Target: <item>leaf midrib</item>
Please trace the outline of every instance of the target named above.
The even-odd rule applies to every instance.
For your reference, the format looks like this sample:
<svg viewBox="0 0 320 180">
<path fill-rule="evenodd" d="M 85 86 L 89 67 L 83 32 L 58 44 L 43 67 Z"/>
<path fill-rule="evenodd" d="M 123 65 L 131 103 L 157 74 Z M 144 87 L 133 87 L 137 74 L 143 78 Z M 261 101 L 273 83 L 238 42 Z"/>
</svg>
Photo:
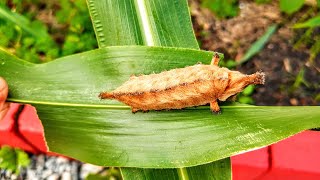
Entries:
<svg viewBox="0 0 320 180">
<path fill-rule="evenodd" d="M 131 106 L 123 105 L 115 105 L 107 104 L 103 105 L 99 104 L 90 104 L 70 103 L 53 102 L 47 101 L 39 101 L 27 100 L 12 98 L 8 98 L 7 101 L 10 102 L 14 102 L 28 104 L 48 105 L 55 106 L 59 106 L 78 107 L 99 108 L 116 109 L 129 109 L 130 107 Z M 237 106 L 239 105 L 235 105 L 231 106 L 221 106 L 219 107 L 231 109 L 246 108 L 271 108 L 276 106 L 261 106 L 247 105 L 243 105 Z M 196 109 L 194 109 L 191 107 L 186 108 L 186 109 L 191 110 L 208 109 L 210 107 L 208 106 L 201 106 Z M 293 107 L 291 106 L 280 106 L 283 107 Z M 302 106 L 305 107 L 307 106 Z M 312 107 L 314 106 L 309 106 Z"/>
</svg>

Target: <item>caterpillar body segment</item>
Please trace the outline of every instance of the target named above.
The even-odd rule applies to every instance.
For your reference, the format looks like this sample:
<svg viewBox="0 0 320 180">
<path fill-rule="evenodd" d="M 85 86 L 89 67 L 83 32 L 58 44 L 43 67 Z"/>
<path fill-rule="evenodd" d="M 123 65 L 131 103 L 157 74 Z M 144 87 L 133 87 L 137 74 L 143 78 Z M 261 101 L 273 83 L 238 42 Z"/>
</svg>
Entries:
<svg viewBox="0 0 320 180">
<path fill-rule="evenodd" d="M 134 113 L 140 110 L 144 111 L 153 110 L 159 110 L 180 109 L 188 107 L 203 105 L 210 103 L 210 110 L 215 113 L 220 113 L 220 109 L 218 104 L 218 100 L 223 101 L 232 96 L 242 91 L 247 86 L 251 84 L 264 84 L 264 73 L 258 72 L 251 75 L 246 75 L 236 71 L 232 71 L 226 68 L 222 68 L 218 67 L 219 58 L 217 54 L 212 59 L 211 65 L 205 65 L 199 64 L 183 68 L 175 69 L 155 74 L 136 76 L 131 76 L 129 80 L 112 92 L 103 92 L 98 96 L 102 99 L 116 99 L 132 107 L 132 112 Z"/>
</svg>

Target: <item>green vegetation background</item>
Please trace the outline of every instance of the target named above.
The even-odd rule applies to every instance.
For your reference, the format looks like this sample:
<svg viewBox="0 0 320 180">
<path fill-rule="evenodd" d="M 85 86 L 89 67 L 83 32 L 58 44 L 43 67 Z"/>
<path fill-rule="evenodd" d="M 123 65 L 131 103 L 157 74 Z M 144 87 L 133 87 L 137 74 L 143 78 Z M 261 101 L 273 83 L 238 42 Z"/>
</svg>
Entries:
<svg viewBox="0 0 320 180">
<path fill-rule="evenodd" d="M 37 32 L 48 35 L 41 38 L 24 31 L 13 23 L 2 18 L 0 18 L 0 47 L 5 49 L 23 59 L 31 62 L 40 63 L 53 60 L 58 57 L 64 56 L 97 48 L 97 43 L 95 37 L 94 32 L 85 0 L 78 0 L 74 1 L 66 0 L 40 1 L 42 0 L 16 0 L 8 1 L 0 0 L 0 6 L 3 8 L 10 9 L 22 15 L 25 21 L 30 21 L 31 29 L 37 29 Z"/>
</svg>

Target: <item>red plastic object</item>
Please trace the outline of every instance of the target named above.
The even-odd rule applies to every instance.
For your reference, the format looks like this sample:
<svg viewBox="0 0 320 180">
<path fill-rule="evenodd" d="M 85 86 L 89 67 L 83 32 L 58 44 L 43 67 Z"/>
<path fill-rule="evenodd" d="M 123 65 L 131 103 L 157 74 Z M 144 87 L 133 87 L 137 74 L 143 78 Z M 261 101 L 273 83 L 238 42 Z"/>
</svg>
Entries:
<svg viewBox="0 0 320 180">
<path fill-rule="evenodd" d="M 14 122 L 16 118 L 15 115 L 19 108 L 20 104 L 11 103 L 9 112 L 6 115 L 4 119 L 0 121 L 0 146 L 7 145 L 14 147 L 20 148 L 30 152 L 37 153 L 46 153 L 47 149 L 44 138 L 44 132 L 43 127 L 36 113 L 35 108 L 27 104 L 19 116 L 18 124 Z"/>
<path fill-rule="evenodd" d="M 248 152 L 231 157 L 233 175 L 233 179 L 238 180 L 247 180 L 256 179 L 260 177 L 264 176 L 265 173 L 267 173 L 269 166 L 269 162 L 268 147 L 266 147 L 260 149 Z"/>
<path fill-rule="evenodd" d="M 275 168 L 281 168 L 290 170 L 294 170 L 308 172 L 312 173 L 319 172 L 320 166 L 320 133 L 316 131 L 306 131 L 306 132 L 298 134 L 291 138 L 284 140 L 279 143 L 275 144 L 272 146 L 273 166 Z M 292 163 L 296 163 L 296 165 L 292 167 Z M 319 178 L 320 180 L 320 175 Z"/>
<path fill-rule="evenodd" d="M 310 131 L 306 131 L 275 144 L 271 146 L 238 155 L 231 158 L 232 162 L 233 180 L 251 180 L 255 179 L 268 180 L 274 179 L 307 180 L 313 180 L 320 179 L 320 157 L 319 153 L 320 145 L 320 132 Z M 44 138 L 44 132 L 43 127 L 36 113 L 36 109 L 29 105 L 26 105 L 18 119 L 18 124 L 13 122 L 18 118 L 14 116 L 18 110 L 19 105 L 12 103 L 9 111 L 5 118 L 0 123 L 0 146 L 7 145 L 14 147 L 18 147 L 27 151 L 35 153 L 40 153 L 55 154 L 50 152 L 49 153 Z"/>
<path fill-rule="evenodd" d="M 271 146 L 272 150 L 272 154 L 270 154 L 272 158 L 272 168 L 270 172 L 266 176 L 264 179 L 279 179 L 282 177 L 290 177 L 291 180 L 307 179 L 310 180 L 319 180 L 320 178 L 320 132 L 314 131 L 306 131 L 284 140 Z"/>
</svg>

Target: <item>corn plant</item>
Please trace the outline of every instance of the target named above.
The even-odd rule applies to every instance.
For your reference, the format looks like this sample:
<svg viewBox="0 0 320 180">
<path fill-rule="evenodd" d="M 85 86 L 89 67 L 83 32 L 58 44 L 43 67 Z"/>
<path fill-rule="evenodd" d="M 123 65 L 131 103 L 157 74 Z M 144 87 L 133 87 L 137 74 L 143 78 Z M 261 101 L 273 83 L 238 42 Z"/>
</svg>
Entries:
<svg viewBox="0 0 320 180">
<path fill-rule="evenodd" d="M 167 111 L 152 111 L 148 113 L 140 113 L 132 114 L 129 107 L 115 101 L 101 101 L 98 97 L 100 92 L 113 90 L 124 82 L 133 74 L 148 74 L 195 64 L 198 62 L 209 63 L 214 53 L 207 51 L 200 50 L 193 32 L 186 0 L 88 0 L 87 3 L 95 31 L 99 49 L 60 58 L 44 64 L 33 64 L 20 59 L 0 49 L 0 75 L 6 79 L 10 88 L 8 101 L 34 105 L 44 127 L 45 139 L 49 150 L 55 152 L 97 165 L 119 167 L 123 179 L 231 179 L 230 156 L 274 143 L 304 130 L 320 126 L 320 107 L 299 107 L 253 106 L 237 104 L 222 107 L 222 115 L 213 116 L 207 106 Z"/>
</svg>

